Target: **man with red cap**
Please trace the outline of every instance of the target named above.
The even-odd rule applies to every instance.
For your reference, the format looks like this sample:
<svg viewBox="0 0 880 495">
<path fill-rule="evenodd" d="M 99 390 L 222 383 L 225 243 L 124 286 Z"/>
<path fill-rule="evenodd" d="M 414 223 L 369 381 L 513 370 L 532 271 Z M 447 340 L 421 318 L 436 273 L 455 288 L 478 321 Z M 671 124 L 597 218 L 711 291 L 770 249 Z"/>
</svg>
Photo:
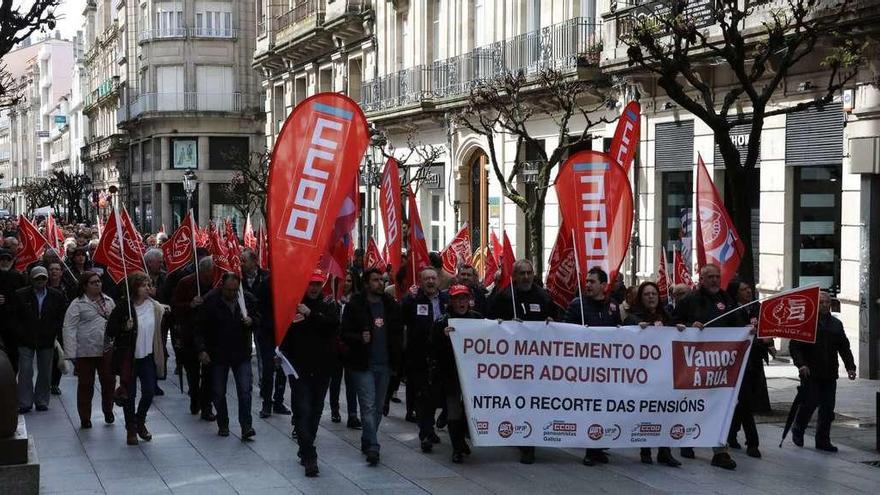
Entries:
<svg viewBox="0 0 880 495">
<path fill-rule="evenodd" d="M 316 477 L 319 473 L 316 449 L 314 445 L 331 376 L 338 364 L 336 344 L 339 333 L 339 318 L 335 302 L 323 299 L 322 290 L 327 278 L 323 271 L 315 270 L 311 275 L 306 293 L 279 348 L 294 368 L 297 376 L 291 379 L 295 434 L 299 447 L 298 455 L 308 477 Z"/>
<path fill-rule="evenodd" d="M 461 392 L 452 344 L 449 335 L 455 329 L 449 325 L 449 318 L 483 319 L 482 315 L 470 309 L 473 298 L 470 288 L 464 285 L 452 285 L 449 290 L 449 300 L 447 314 L 433 324 L 430 347 L 432 356 L 431 382 L 440 388 L 444 394 L 447 411 L 448 431 L 453 449 L 452 462 L 457 463 L 463 462 L 464 455 L 470 455 L 470 448 L 465 439 L 467 429 Z"/>
</svg>

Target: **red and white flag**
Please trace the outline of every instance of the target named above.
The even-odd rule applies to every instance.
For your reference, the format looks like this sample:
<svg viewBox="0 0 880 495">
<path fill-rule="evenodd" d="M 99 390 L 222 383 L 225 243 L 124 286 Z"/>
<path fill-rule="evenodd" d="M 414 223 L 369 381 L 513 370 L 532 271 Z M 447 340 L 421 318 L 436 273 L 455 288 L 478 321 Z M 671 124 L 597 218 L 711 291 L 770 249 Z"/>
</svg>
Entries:
<svg viewBox="0 0 880 495">
<path fill-rule="evenodd" d="M 171 273 L 185 266 L 189 263 L 195 261 L 195 233 L 196 229 L 194 221 L 192 217 L 192 212 L 188 212 L 186 216 L 177 229 L 168 240 L 161 245 L 163 253 L 163 258 L 168 273 Z"/>
<path fill-rule="evenodd" d="M 230 258 L 230 254 L 227 251 L 227 245 L 220 237 L 220 233 L 212 220 L 208 227 L 208 250 L 213 260 L 214 266 L 214 286 L 218 286 L 221 282 L 222 277 L 225 272 L 235 271 L 235 267 Z"/>
<path fill-rule="evenodd" d="M 121 212 L 115 212 L 109 216 L 107 223 L 104 228 L 94 255 L 95 261 L 105 265 L 108 273 L 114 282 L 118 283 L 130 273 L 137 271 L 146 271 L 143 256 L 145 247 L 124 206 Z M 120 244 L 124 245 L 121 249 Z"/>
<path fill-rule="evenodd" d="M 336 217 L 325 255 L 321 259 L 318 265 L 320 269 L 339 279 L 344 280 L 348 266 L 353 258 L 354 244 L 351 232 L 354 228 L 359 214 L 359 197 L 358 182 L 356 177 Z"/>
<path fill-rule="evenodd" d="M 681 251 L 675 248 L 674 252 L 673 269 L 674 269 L 673 276 L 673 284 L 684 284 L 691 288 L 694 287 L 694 283 L 692 279 L 690 267 L 685 264 Z"/>
<path fill-rule="evenodd" d="M 381 186 L 379 198 L 381 216 L 384 228 L 386 254 L 385 259 L 391 267 L 391 272 L 394 276 L 400 268 L 402 247 L 402 210 L 401 189 L 398 164 L 394 158 L 389 158 L 384 168 L 381 180 Z"/>
<path fill-rule="evenodd" d="M 634 211 L 632 194 L 626 172 L 606 155 L 597 151 L 588 150 L 575 153 L 562 165 L 556 180 L 556 189 L 564 224 L 575 231 L 574 246 L 582 284 L 589 269 L 597 266 L 605 271 L 609 280 L 615 280 L 628 249 L 631 236 Z"/>
<path fill-rule="evenodd" d="M 471 242 L 469 225 L 466 222 L 464 225 L 448 245 L 441 251 L 441 256 L 443 263 L 443 270 L 452 275 L 456 274 L 459 266 L 468 262 L 471 252 Z"/>
<path fill-rule="evenodd" d="M 309 277 L 303 275 L 312 273 L 326 251 L 335 227 L 337 218 L 356 178 L 369 141 L 369 132 L 364 114 L 356 102 L 339 93 L 319 93 L 308 98 L 296 106 L 287 118 L 274 144 L 268 183 L 268 239 L 276 344 L 282 341 L 295 315 L 309 283 Z"/>
<path fill-rule="evenodd" d="M 820 288 L 814 285 L 778 294 L 762 300 L 759 315 L 757 337 L 762 338 L 781 337 L 815 344 L 819 310 L 818 309 Z"/>
<path fill-rule="evenodd" d="M 374 268 L 378 269 L 384 273 L 385 269 L 387 268 L 387 264 L 379 250 L 373 238 L 371 236 L 368 240 L 367 249 L 365 254 L 364 265 L 367 268 Z"/>
<path fill-rule="evenodd" d="M 546 288 L 555 303 L 562 308 L 567 308 L 569 304 L 575 297 L 578 290 L 576 265 L 572 241 L 571 230 L 563 223 L 559 229 L 555 243 L 550 255 L 546 284 Z"/>
<path fill-rule="evenodd" d="M 717 190 L 707 171 L 702 159 L 698 154 L 696 189 L 697 212 L 696 219 L 696 241 L 698 264 L 700 268 L 709 263 L 719 265 L 721 272 L 721 287 L 725 287 L 735 276 L 741 261 L 744 250 L 744 246 Z"/>
<path fill-rule="evenodd" d="M 38 230 L 24 215 L 20 215 L 18 223 L 18 239 L 20 247 L 15 259 L 15 269 L 21 272 L 25 271 L 29 265 L 39 260 L 48 244 L 46 239 L 42 236 Z"/>
<path fill-rule="evenodd" d="M 246 221 L 243 237 L 243 243 L 245 247 L 256 250 L 257 246 L 257 239 L 255 235 L 251 221 L 250 215 L 248 215 Z"/>
<path fill-rule="evenodd" d="M 240 256 L 242 249 L 239 243 L 236 232 L 234 230 L 231 220 L 227 217 L 225 221 L 225 228 L 226 232 L 225 237 L 226 251 L 233 271 L 239 275 L 241 275 L 241 263 Z"/>
<path fill-rule="evenodd" d="M 667 300 L 669 293 L 669 280 L 667 270 L 665 254 L 665 249 L 661 248 L 660 252 L 659 263 L 657 274 L 657 281 L 656 281 L 658 288 L 659 296 L 661 300 Z"/>
<path fill-rule="evenodd" d="M 482 272 L 483 276 L 482 283 L 484 287 L 487 287 L 494 283 L 494 277 L 498 270 L 498 262 L 496 257 L 492 250 L 489 246 L 485 246 L 482 250 L 478 248 L 473 254 L 471 258 L 471 264 L 476 269 L 478 273 Z"/>
<path fill-rule="evenodd" d="M 407 273 L 403 286 L 397 289 L 398 297 L 401 297 L 408 288 L 418 283 L 418 274 L 421 269 L 427 266 L 431 266 L 427 247 L 416 199 L 412 189 L 408 187 L 407 195 L 408 199 L 408 223 L 409 245 L 409 257 L 407 265 Z"/>
<path fill-rule="evenodd" d="M 45 229 L 45 236 L 49 246 L 58 254 L 59 258 L 63 260 L 65 255 L 64 248 L 64 241 L 63 232 L 56 222 L 53 215 L 49 213 L 46 220 Z"/>
<path fill-rule="evenodd" d="M 618 121 L 616 129 L 609 150 L 608 156 L 628 174 L 632 164 L 636 149 L 639 145 L 640 127 L 640 107 L 639 103 L 635 101 L 631 101 L 626 106 Z"/>
</svg>

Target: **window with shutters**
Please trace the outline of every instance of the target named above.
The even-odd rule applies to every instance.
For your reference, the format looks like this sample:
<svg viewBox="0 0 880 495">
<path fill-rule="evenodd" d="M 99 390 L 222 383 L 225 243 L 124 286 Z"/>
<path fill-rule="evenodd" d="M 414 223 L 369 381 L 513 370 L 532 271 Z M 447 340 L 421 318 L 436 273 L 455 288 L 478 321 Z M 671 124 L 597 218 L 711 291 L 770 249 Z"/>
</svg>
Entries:
<svg viewBox="0 0 880 495">
<path fill-rule="evenodd" d="M 232 6 L 231 2 L 216 1 L 201 1 L 196 3 L 195 10 L 195 35 L 202 37 L 214 37 L 229 38 L 234 36 L 232 25 Z"/>
<path fill-rule="evenodd" d="M 201 111 L 233 111 L 235 100 L 233 86 L 233 67 L 221 66 L 203 65 L 196 68 L 197 109 Z"/>
<path fill-rule="evenodd" d="M 163 1 L 154 3 L 154 37 L 180 37 L 185 36 L 185 24 L 183 14 L 183 6 L 182 2 L 174 2 Z"/>
<path fill-rule="evenodd" d="M 799 167 L 794 170 L 794 191 L 793 228 L 794 232 L 793 273 L 793 285 L 800 286 L 816 283 L 822 288 L 838 294 L 840 286 L 841 181 L 841 165 L 832 166 Z"/>
<path fill-rule="evenodd" d="M 156 103 L 156 109 L 160 111 L 181 111 L 185 109 L 184 100 L 184 68 L 180 65 L 157 66 Z"/>
</svg>

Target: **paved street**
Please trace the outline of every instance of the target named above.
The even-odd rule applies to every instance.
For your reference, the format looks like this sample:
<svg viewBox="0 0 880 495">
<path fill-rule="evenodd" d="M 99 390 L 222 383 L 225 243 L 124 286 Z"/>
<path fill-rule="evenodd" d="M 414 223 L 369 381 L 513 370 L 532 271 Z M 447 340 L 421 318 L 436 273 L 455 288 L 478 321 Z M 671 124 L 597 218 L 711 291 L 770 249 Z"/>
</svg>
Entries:
<svg viewBox="0 0 880 495">
<path fill-rule="evenodd" d="M 610 465 L 591 468 L 580 465 L 581 451 L 539 449 L 536 465 L 519 465 L 517 451 L 505 448 L 477 449 L 464 465 L 451 464 L 448 437 L 441 432 L 444 443 L 428 456 L 419 452 L 415 425 L 402 421 L 403 406 L 393 405 L 391 416 L 382 426 L 382 464 L 369 469 L 359 451 L 359 432 L 330 422 L 327 408 L 318 438 L 321 478 L 306 479 L 296 461 L 294 442 L 290 438 L 289 416 L 276 416 L 262 421 L 255 416 L 256 441 L 240 443 L 234 417 L 229 439 L 217 437 L 215 425 L 188 414 L 188 399 L 179 393 L 175 376 L 161 383 L 167 395 L 156 399 L 147 422 L 154 439 L 134 447 L 126 446 L 121 411 L 117 407 L 117 424 L 104 425 L 97 401 L 94 408 L 93 430 L 79 430 L 75 404 L 75 377 L 63 377 L 61 403 L 53 396 L 49 412 L 26 415 L 29 432 L 34 436 L 41 467 L 41 493 L 83 494 L 88 493 L 208 493 L 212 495 L 231 493 L 442 493 L 475 495 L 482 493 L 524 494 L 547 493 L 719 493 L 739 495 L 770 493 L 826 494 L 841 493 L 876 493 L 880 482 L 880 469 L 862 463 L 880 459 L 880 453 L 850 447 L 870 448 L 874 439 L 873 394 L 879 382 L 859 381 L 852 384 L 841 381 L 838 393 L 842 426 L 835 425 L 832 435 L 842 449 L 837 456 L 787 444 L 781 450 L 777 446 L 785 411 L 760 421 L 763 459 L 757 460 L 733 451 L 740 468 L 731 473 L 709 466 L 709 450 L 698 450 L 698 458 L 677 469 L 639 464 L 637 449 L 613 450 Z M 773 404 L 791 400 L 795 384 L 789 366 L 777 365 L 767 369 Z M 234 391 L 230 388 L 230 406 L 234 411 Z M 813 445 L 808 431 L 807 448 Z"/>
</svg>

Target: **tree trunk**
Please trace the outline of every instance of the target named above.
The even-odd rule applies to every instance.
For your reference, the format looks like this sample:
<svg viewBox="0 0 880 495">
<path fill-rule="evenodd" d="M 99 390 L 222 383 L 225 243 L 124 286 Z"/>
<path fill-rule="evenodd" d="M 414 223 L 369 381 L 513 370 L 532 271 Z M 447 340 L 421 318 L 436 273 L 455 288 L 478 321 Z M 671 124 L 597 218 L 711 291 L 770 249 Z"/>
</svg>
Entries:
<svg viewBox="0 0 880 495">
<path fill-rule="evenodd" d="M 545 205 L 543 201 L 538 200 L 531 204 L 529 208 L 525 213 L 527 234 L 529 238 L 528 251 L 525 256 L 533 262 L 536 279 L 543 279 L 543 229 Z"/>
<path fill-rule="evenodd" d="M 748 182 L 749 175 L 744 168 L 738 165 L 726 167 L 727 186 L 731 188 L 729 196 L 732 200 L 733 205 L 728 205 L 730 215 L 744 247 L 741 257 L 741 261 L 738 271 L 739 279 L 754 285 L 755 280 L 754 273 L 755 261 L 752 246 L 752 216 L 751 212 L 757 192 L 752 189 L 758 186 Z"/>
</svg>

